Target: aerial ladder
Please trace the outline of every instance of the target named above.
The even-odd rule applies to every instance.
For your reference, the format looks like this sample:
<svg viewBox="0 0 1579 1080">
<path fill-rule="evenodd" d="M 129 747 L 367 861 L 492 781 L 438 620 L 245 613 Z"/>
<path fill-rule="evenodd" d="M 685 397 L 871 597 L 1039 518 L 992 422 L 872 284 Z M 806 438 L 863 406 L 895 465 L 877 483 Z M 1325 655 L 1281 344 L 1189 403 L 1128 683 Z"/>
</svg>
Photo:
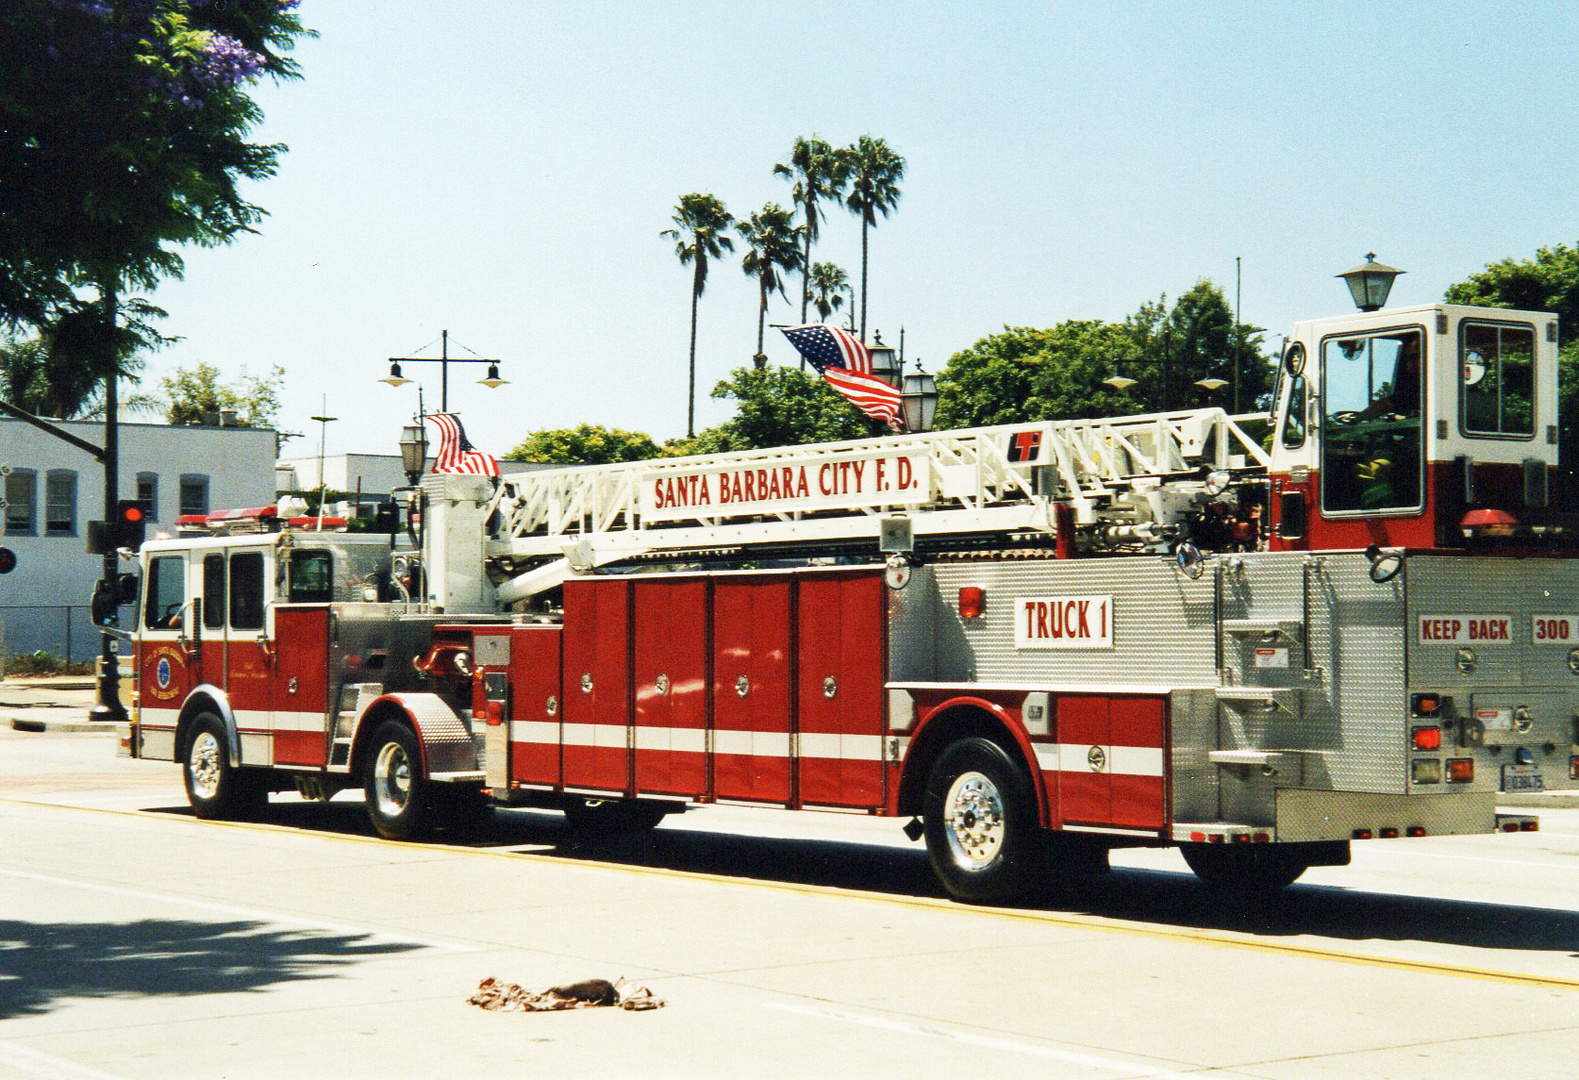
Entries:
<svg viewBox="0 0 1579 1080">
<path fill-rule="evenodd" d="M 1269 455 L 1246 427 L 1267 419 L 1261 414 L 1231 415 L 1219 407 L 1110 418 L 1046 421 L 505 475 L 491 493 L 482 478 L 431 476 L 423 482 L 428 504 L 429 566 L 440 567 L 428 599 L 446 610 L 460 610 L 492 599 L 507 606 L 549 592 L 577 573 L 633 560 L 737 553 L 745 557 L 844 549 L 903 551 L 982 543 L 1052 545 L 1154 550 L 1177 541 L 1182 521 L 1241 477 L 1265 475 Z M 476 589 L 490 577 L 496 588 L 490 599 Z"/>
</svg>

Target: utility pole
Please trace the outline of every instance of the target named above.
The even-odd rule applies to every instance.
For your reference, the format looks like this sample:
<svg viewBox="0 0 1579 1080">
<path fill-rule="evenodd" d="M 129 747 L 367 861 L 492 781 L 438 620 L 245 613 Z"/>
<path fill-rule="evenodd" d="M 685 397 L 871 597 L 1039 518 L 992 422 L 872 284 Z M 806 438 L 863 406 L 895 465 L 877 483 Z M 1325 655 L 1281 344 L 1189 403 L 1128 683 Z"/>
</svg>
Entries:
<svg viewBox="0 0 1579 1080">
<path fill-rule="evenodd" d="M 106 385 L 105 443 L 102 459 L 104 466 L 104 520 L 107 524 L 117 520 L 118 488 L 118 375 L 119 357 L 115 342 L 117 317 L 117 291 L 114 283 L 100 288 L 108 331 L 106 338 L 110 353 Z M 88 714 L 91 721 L 124 722 L 128 717 L 119 697 L 119 659 L 117 637 L 105 627 L 100 627 L 101 647 L 96 681 L 97 699 Z M 99 587 L 115 595 L 119 588 L 118 550 L 113 542 L 106 544 L 102 557 L 102 580 Z"/>
</svg>

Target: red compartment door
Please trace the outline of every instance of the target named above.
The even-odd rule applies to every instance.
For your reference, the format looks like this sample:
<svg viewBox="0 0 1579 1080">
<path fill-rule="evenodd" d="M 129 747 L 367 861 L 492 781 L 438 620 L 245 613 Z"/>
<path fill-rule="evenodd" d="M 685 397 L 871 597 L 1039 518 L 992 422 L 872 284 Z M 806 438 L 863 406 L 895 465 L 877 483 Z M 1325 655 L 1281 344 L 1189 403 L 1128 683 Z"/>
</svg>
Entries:
<svg viewBox="0 0 1579 1080">
<path fill-rule="evenodd" d="M 1161 697 L 1110 695 L 1061 695 L 1057 702 L 1057 740 L 1059 745 L 1058 806 L 1063 823 L 1159 830 L 1166 824 L 1165 733 L 1166 703 Z"/>
<path fill-rule="evenodd" d="M 327 743 L 329 607 L 323 606 L 275 608 L 274 654 L 272 658 L 236 631 L 229 642 L 231 701 L 241 727 L 251 726 L 241 723 L 242 710 L 265 708 L 272 697 L 274 763 L 321 767 L 326 763 Z"/>
<path fill-rule="evenodd" d="M 713 588 L 713 620 L 714 785 L 717 798 L 761 801 L 789 805 L 792 796 L 790 760 L 792 705 L 791 699 L 790 650 L 792 616 L 791 583 L 788 578 L 743 579 L 719 578 Z"/>
<path fill-rule="evenodd" d="M 629 785 L 628 739 L 630 698 L 630 582 L 619 578 L 569 582 L 564 585 L 565 620 L 563 636 L 563 783 L 569 787 L 625 792 Z"/>
<path fill-rule="evenodd" d="M 704 579 L 638 581 L 635 585 L 635 665 L 635 784 L 637 792 L 702 797 L 707 794 L 707 729 L 709 694 L 708 655 L 709 583 Z"/>
<path fill-rule="evenodd" d="M 882 760 L 882 694 L 885 651 L 882 580 L 880 574 L 865 572 L 857 574 L 807 575 L 799 579 L 797 630 L 798 756 L 796 767 L 800 804 L 879 808 L 884 802 L 884 772 Z"/>
<path fill-rule="evenodd" d="M 510 779 L 516 782 L 538 784 L 557 784 L 561 782 L 561 704 L 564 699 L 561 684 L 562 646 L 562 627 L 544 625 L 515 627 L 511 630 L 510 695 L 511 750 Z"/>
</svg>

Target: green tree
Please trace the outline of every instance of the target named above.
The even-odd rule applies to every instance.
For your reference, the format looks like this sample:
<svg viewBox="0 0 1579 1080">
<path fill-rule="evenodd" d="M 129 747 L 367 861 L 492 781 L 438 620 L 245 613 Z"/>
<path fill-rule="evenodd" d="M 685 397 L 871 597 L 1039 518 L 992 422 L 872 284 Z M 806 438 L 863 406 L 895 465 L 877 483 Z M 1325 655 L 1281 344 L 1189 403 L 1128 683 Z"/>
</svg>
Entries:
<svg viewBox="0 0 1579 1080">
<path fill-rule="evenodd" d="M 937 423 L 938 428 L 968 427 L 1046 419 L 1068 419 L 1138 412 L 1128 395 L 1102 383 L 1124 362 L 1134 365 L 1141 355 L 1136 341 L 1125 326 L 1097 321 L 1070 320 L 1048 329 L 1009 327 L 952 356 L 937 377 L 939 396 Z"/>
<path fill-rule="evenodd" d="M 812 299 L 821 320 L 825 322 L 833 312 L 842 307 L 848 284 L 845 272 L 837 265 L 827 262 L 818 262 L 811 267 L 809 278 L 811 283 Z"/>
<path fill-rule="evenodd" d="M 720 259 L 725 251 L 733 252 L 733 240 L 726 234 L 734 219 L 722 202 L 710 194 L 692 193 L 682 196 L 673 216 L 674 228 L 663 230 L 661 236 L 675 241 L 675 251 L 682 265 L 693 267 L 691 298 L 691 316 L 687 436 L 694 436 L 697 315 L 698 302 L 704 290 L 711 260 Z"/>
<path fill-rule="evenodd" d="M 789 367 L 738 368 L 712 390 L 712 398 L 737 402 L 736 413 L 731 419 L 683 443 L 675 442 L 665 449 L 671 454 L 711 453 L 861 438 L 870 432 L 864 416 L 821 379 Z"/>
<path fill-rule="evenodd" d="M 1141 381 L 1129 391 L 1131 398 L 1149 411 L 1220 406 L 1231 412 L 1263 410 L 1271 406 L 1265 397 L 1270 393 L 1273 371 L 1271 361 L 1262 354 L 1261 330 L 1235 322 L 1232 308 L 1220 286 L 1203 278 L 1168 308 L 1165 297 L 1153 304 L 1145 304 L 1125 321 L 1138 340 L 1143 356 L 1139 363 L 1125 374 Z M 1199 386 L 1199 380 L 1220 379 L 1227 385 L 1215 390 Z M 1238 409 L 1233 398 L 1237 378 Z"/>
<path fill-rule="evenodd" d="M 642 433 L 584 423 L 573 428 L 545 429 L 533 432 L 507 455 L 510 460 L 563 464 L 601 464 L 649 459 L 661 456 L 662 452 L 650 435 Z"/>
<path fill-rule="evenodd" d="M 1555 312 L 1559 317 L 1559 456 L 1567 480 L 1562 489 L 1572 492 L 1579 483 L 1579 329 L 1579 249 L 1562 244 L 1538 249 L 1532 260 L 1503 259 L 1447 289 L 1444 300 L 1451 303 Z"/>
<path fill-rule="evenodd" d="M 10 0 L 0 7 L 0 261 L 0 324 L 42 326 L 80 309 L 79 288 L 97 290 L 103 322 L 113 322 L 116 292 L 126 287 L 153 288 L 164 277 L 180 275 L 183 265 L 175 244 L 219 245 L 252 228 L 264 212 L 241 196 L 242 184 L 272 175 L 284 147 L 246 141 L 261 114 L 247 92 L 260 77 L 295 78 L 297 66 L 280 54 L 304 33 L 291 0 L 141 0 Z"/>
<path fill-rule="evenodd" d="M 280 407 L 279 394 L 285 375 L 284 369 L 276 364 L 267 376 L 250 376 L 243 370 L 235 383 L 228 385 L 221 382 L 219 368 L 200 361 L 193 369 L 178 368 L 162 379 L 162 386 L 168 400 L 166 418 L 169 424 L 199 424 L 212 421 L 212 416 L 226 410 L 235 410 L 238 424 L 247 427 L 272 427 Z"/>
<path fill-rule="evenodd" d="M 848 190 L 844 198 L 844 205 L 861 219 L 862 258 L 860 311 L 859 316 L 860 337 L 865 340 L 868 309 L 867 295 L 869 255 L 868 240 L 869 230 L 876 226 L 878 213 L 886 218 L 896 206 L 901 194 L 898 184 L 903 179 L 906 165 L 905 159 L 889 147 L 885 140 L 864 135 L 853 145 L 838 152 L 847 176 Z"/>
<path fill-rule="evenodd" d="M 134 378 L 141 365 L 137 352 L 162 346 L 170 340 L 159 334 L 149 321 L 165 312 L 138 298 L 121 305 L 122 316 L 111 338 L 105 341 L 107 326 L 96 301 L 61 308 L 36 337 L 0 340 L 0 397 L 32 414 L 53 419 L 86 419 L 102 414 L 105 402 L 104 357 L 113 353 L 118 357 L 121 376 Z M 158 408 L 158 402 L 146 396 L 135 396 L 122 404 L 139 409 Z"/>
<path fill-rule="evenodd" d="M 775 291 L 786 300 L 784 272 L 800 269 L 802 255 L 799 245 L 799 228 L 795 226 L 792 212 L 770 202 L 762 210 L 752 214 L 749 219 L 738 224 L 738 230 L 748 249 L 742 259 L 742 270 L 748 276 L 757 280 L 759 292 L 757 351 L 753 360 L 758 367 L 765 366 L 764 339 L 769 293 Z"/>
<path fill-rule="evenodd" d="M 810 138 L 797 137 L 788 163 L 775 164 L 774 174 L 793 180 L 792 199 L 801 212 L 803 250 L 800 265 L 803 271 L 803 291 L 800 313 L 800 323 L 806 323 L 813 287 L 811 249 L 819 237 L 821 223 L 826 217 L 821 205 L 825 201 L 840 201 L 846 181 L 845 161 L 827 142 L 814 137 Z"/>
<path fill-rule="evenodd" d="M 1202 280 L 1170 309 L 1164 300 L 1145 304 L 1122 324 L 1073 319 L 1048 329 L 1008 328 L 951 357 L 938 377 L 940 428 L 1045 420 L 1129 415 L 1164 410 L 1164 382 L 1168 389 L 1166 408 L 1177 409 L 1225 405 L 1226 387 L 1213 391 L 1197 385 L 1197 380 L 1219 378 L 1230 384 L 1237 354 L 1242 393 L 1247 401 L 1263 401 L 1270 386 L 1271 365 L 1259 352 L 1259 331 L 1236 325 L 1219 287 Z M 1120 391 L 1106 381 L 1119 374 L 1136 382 Z"/>
</svg>

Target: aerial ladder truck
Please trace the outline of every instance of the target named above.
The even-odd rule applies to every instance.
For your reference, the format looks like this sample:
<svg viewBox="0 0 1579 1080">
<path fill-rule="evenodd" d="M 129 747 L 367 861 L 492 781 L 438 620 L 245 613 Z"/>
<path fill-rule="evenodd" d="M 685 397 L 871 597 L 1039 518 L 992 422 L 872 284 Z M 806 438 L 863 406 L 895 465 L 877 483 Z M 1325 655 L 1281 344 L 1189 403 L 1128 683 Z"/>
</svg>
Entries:
<svg viewBox="0 0 1579 1080">
<path fill-rule="evenodd" d="M 1211 409 L 1019 424 L 489 477 L 427 475 L 416 489 L 421 543 L 402 547 L 393 536 L 295 527 L 263 513 L 212 520 L 200 534 L 145 543 L 135 655 L 138 706 L 122 744 L 131 755 L 178 761 L 199 817 L 256 815 L 276 789 L 322 798 L 360 787 L 378 833 L 401 839 L 475 820 L 494 804 L 556 808 L 587 827 L 642 829 L 694 804 L 727 803 L 898 816 L 953 896 L 980 901 L 1020 896 L 1060 869 L 1097 869 L 1115 847 L 1175 845 L 1207 883 L 1244 890 L 1282 887 L 1312 866 L 1347 864 L 1353 841 L 1534 830 L 1535 817 L 1498 808 L 1503 794 L 1579 787 L 1579 571 L 1574 518 L 1557 505 L 1557 321 L 1549 313 L 1428 304 L 1297 323 L 1283 350 L 1269 413 L 1249 418 Z"/>
</svg>

